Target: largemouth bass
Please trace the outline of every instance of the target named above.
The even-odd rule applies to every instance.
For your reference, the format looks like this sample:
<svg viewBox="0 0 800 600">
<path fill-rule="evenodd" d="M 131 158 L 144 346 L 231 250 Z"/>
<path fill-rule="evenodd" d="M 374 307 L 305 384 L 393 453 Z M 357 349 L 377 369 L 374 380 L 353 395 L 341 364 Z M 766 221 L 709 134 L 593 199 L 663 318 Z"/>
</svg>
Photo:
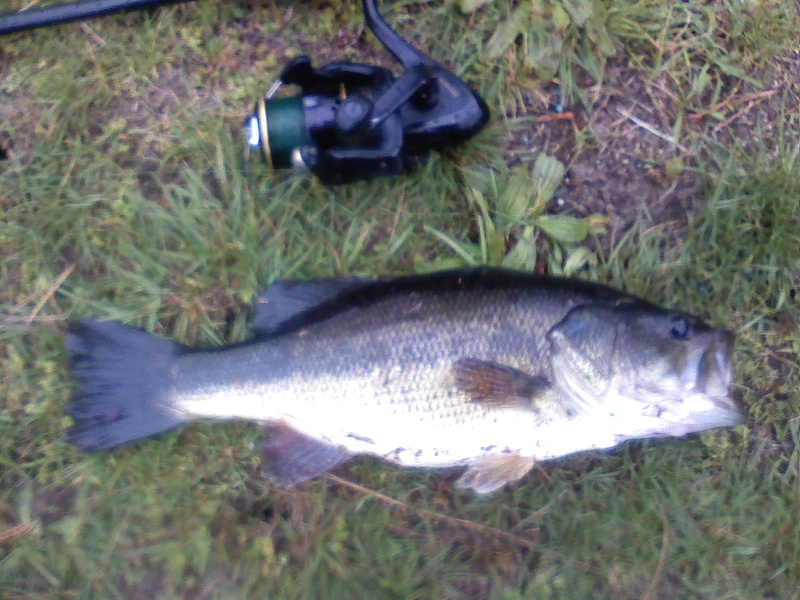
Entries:
<svg viewBox="0 0 800 600">
<path fill-rule="evenodd" d="M 467 467 L 457 485 L 487 494 L 523 477 L 535 463 L 587 450 L 611 448 L 627 440 L 681 435 L 740 424 L 744 415 L 729 395 L 733 334 L 710 327 L 683 312 L 663 309 L 613 289 L 589 283 L 499 270 L 480 269 L 373 280 L 350 278 L 275 282 L 258 298 L 252 320 L 253 341 L 212 350 L 191 349 L 119 323 L 83 320 L 72 327 L 66 339 L 78 388 L 67 408 L 75 423 L 68 433 L 69 441 L 88 451 L 110 449 L 157 435 L 198 419 L 241 419 L 260 422 L 267 433 L 262 451 L 265 471 L 281 483 L 291 484 L 315 477 L 362 453 L 402 466 L 436 468 Z"/>
</svg>

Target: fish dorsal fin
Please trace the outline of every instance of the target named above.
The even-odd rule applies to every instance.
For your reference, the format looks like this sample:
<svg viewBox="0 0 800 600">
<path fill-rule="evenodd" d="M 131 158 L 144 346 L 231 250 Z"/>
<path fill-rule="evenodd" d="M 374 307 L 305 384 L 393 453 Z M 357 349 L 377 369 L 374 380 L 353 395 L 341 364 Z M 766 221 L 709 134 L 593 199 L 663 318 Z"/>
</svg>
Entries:
<svg viewBox="0 0 800 600">
<path fill-rule="evenodd" d="M 364 286 L 371 282 L 370 279 L 359 277 L 336 277 L 306 281 L 280 280 L 275 282 L 257 296 L 250 323 L 251 330 L 260 335 L 270 335 L 288 328 L 295 319 L 315 309 L 332 301 L 342 294 Z"/>
<path fill-rule="evenodd" d="M 336 467 L 351 458 L 351 454 L 344 448 L 329 442 L 313 438 L 297 431 L 285 423 L 272 423 L 261 428 L 268 438 L 260 448 L 262 459 L 262 469 L 268 476 L 282 485 L 289 486 L 311 479 Z"/>
<path fill-rule="evenodd" d="M 537 411 L 537 398 L 550 390 L 550 383 L 545 377 L 532 375 L 512 367 L 477 359 L 468 358 L 458 360 L 453 367 L 457 387 L 470 395 L 473 401 L 495 408 L 514 408 Z"/>
</svg>

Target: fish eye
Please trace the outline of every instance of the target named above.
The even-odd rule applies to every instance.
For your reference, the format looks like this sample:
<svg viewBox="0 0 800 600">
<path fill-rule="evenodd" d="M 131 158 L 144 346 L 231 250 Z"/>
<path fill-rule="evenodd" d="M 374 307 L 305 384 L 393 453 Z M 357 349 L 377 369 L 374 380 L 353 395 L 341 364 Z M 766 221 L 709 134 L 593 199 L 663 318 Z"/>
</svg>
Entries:
<svg viewBox="0 0 800 600">
<path fill-rule="evenodd" d="M 690 328 L 689 322 L 684 318 L 676 315 L 671 318 L 670 334 L 673 338 L 682 339 L 688 335 Z"/>
</svg>

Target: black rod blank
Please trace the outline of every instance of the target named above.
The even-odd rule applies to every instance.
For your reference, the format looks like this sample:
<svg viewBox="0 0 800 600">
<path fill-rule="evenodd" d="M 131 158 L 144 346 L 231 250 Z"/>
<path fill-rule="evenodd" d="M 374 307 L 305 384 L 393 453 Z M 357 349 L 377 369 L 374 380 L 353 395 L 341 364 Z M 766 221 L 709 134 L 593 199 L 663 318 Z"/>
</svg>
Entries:
<svg viewBox="0 0 800 600">
<path fill-rule="evenodd" d="M 185 1 L 189 0 L 80 0 L 73 2 L 65 3 L 36 9 L 0 14 L 0 35 L 65 23 L 89 19 L 127 10 L 138 10 Z"/>
</svg>

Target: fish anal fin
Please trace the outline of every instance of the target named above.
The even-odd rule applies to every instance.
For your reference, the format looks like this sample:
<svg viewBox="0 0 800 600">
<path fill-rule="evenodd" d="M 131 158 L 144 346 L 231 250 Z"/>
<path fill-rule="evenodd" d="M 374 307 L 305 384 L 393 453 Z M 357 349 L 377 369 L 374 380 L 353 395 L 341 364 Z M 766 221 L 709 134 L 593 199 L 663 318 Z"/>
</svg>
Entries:
<svg viewBox="0 0 800 600">
<path fill-rule="evenodd" d="M 501 488 L 508 483 L 515 482 L 527 474 L 534 465 L 534 460 L 529 457 L 525 457 L 513 454 L 506 455 L 496 455 L 484 457 L 474 464 L 469 466 L 465 472 L 456 482 L 457 487 L 463 489 L 470 489 L 479 494 L 489 494 Z"/>
<path fill-rule="evenodd" d="M 537 411 L 536 399 L 550 389 L 550 382 L 544 377 L 530 374 L 515 368 L 487 361 L 468 358 L 456 362 L 453 369 L 456 383 L 459 389 L 470 395 L 473 401 L 495 408 L 516 408 Z"/>
<path fill-rule="evenodd" d="M 299 432 L 285 423 L 268 424 L 262 428 L 267 437 L 261 448 L 262 468 L 267 475 L 282 485 L 289 486 L 308 480 L 333 469 L 351 458 L 351 454 L 344 448 L 335 444 L 314 438 Z"/>
<path fill-rule="evenodd" d="M 332 301 L 341 294 L 361 287 L 371 282 L 368 278 L 353 277 L 338 277 L 304 281 L 282 280 L 276 281 L 259 294 L 255 301 L 249 327 L 256 333 L 262 335 L 269 335 L 285 330 L 297 318 L 312 310 Z"/>
</svg>

